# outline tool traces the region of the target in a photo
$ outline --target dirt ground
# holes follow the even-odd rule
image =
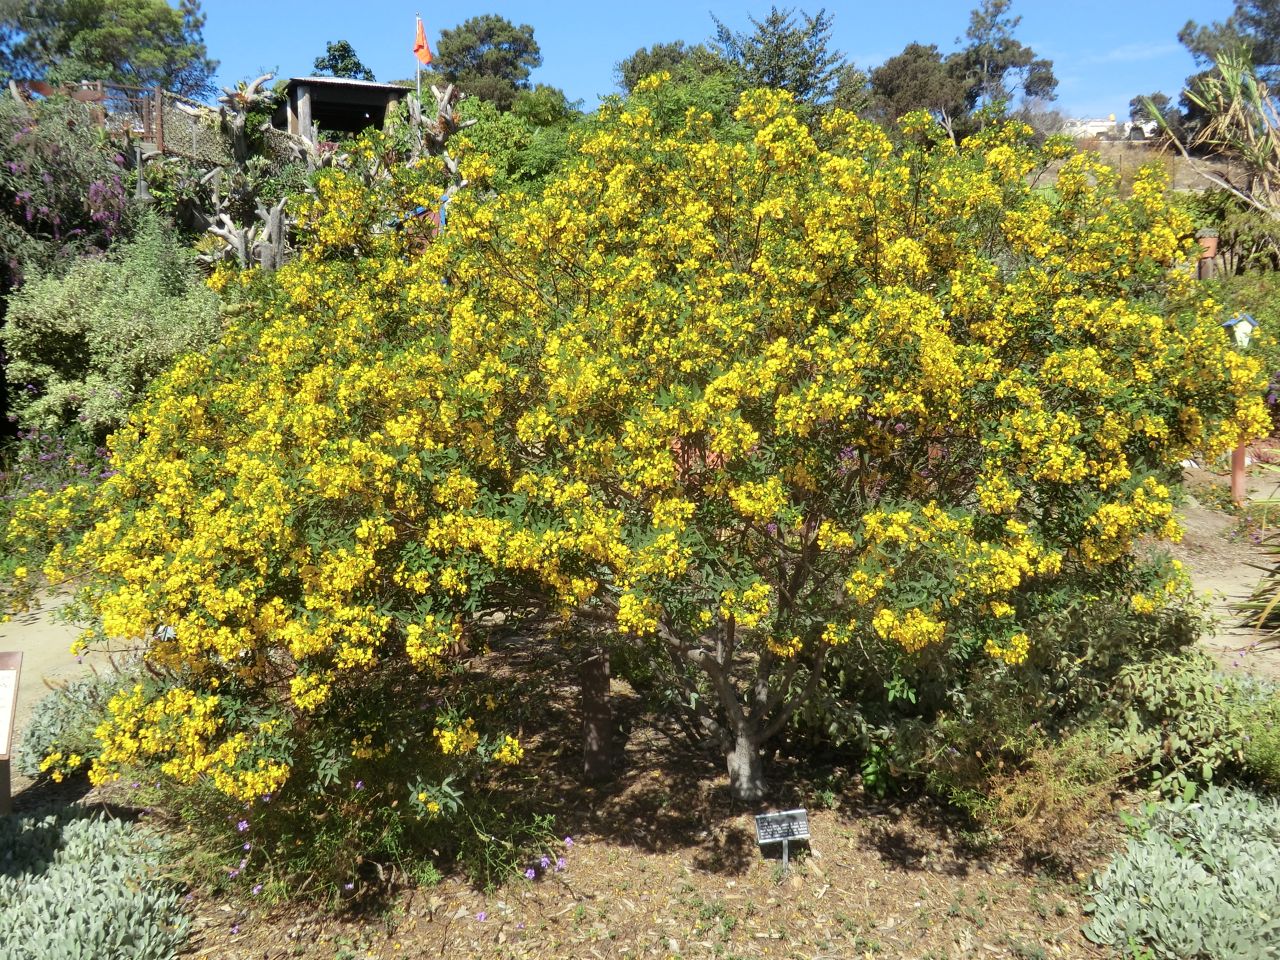
[[[1197,592],[1209,600],[1214,618],[1213,629],[1201,639],[1208,651],[1225,667],[1280,680],[1280,644],[1268,639],[1247,617],[1232,609],[1232,604],[1247,599],[1264,573],[1277,559],[1267,552],[1264,540],[1280,526],[1280,506],[1270,507],[1263,501],[1280,498],[1280,471],[1274,469],[1274,461],[1280,461],[1280,448],[1253,448],[1247,488],[1250,500],[1243,513],[1229,508],[1229,474],[1222,468],[1189,468],[1186,472],[1187,488],[1191,495],[1181,511],[1184,530],[1183,540],[1170,551],[1183,562]]]

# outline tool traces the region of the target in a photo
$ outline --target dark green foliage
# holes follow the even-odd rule
[[[1013,37],[1022,17],[1009,14],[1012,0],[983,0],[981,6],[971,12],[969,28],[959,42],[968,41],[967,45],[947,59],[950,70],[965,83],[967,104],[972,109],[1008,101],[1020,93],[1030,98],[1053,100],[1057,83],[1051,61],[1037,57],[1033,50]]]
[[[157,875],[160,848],[154,837],[133,824],[95,816],[83,809],[71,806],[45,815],[0,817],[0,960],[171,960],[184,945],[189,922],[180,909],[179,893]]]
[[[1093,902],[1086,908],[1093,916],[1083,933],[1094,942],[1114,947],[1128,957],[1167,960],[1273,960],[1280,957],[1280,804],[1244,791],[1211,787],[1193,802],[1177,800],[1148,806],[1134,823],[1137,833],[1123,852],[1092,880]]]
[[[1178,38],[1201,66],[1208,66],[1224,51],[1244,49],[1261,74],[1272,79],[1280,68],[1280,0],[1236,0],[1232,14],[1224,21],[1202,25],[1189,20],[1179,33]]]
[[[714,43],[718,53],[739,71],[743,88],[763,87],[788,90],[801,102],[815,105],[827,103],[836,92],[845,62],[843,55],[829,47],[833,17],[823,9],[814,15],[772,6],[764,21],[749,17],[753,29],[750,33],[733,31],[713,15],[716,28]]]
[[[883,120],[891,122],[911,111],[924,110],[943,120],[960,117],[966,109],[966,86],[949,68],[936,45],[926,46],[912,42],[899,54],[887,60],[871,72],[870,83],[873,109]]]
[[[325,55],[314,59],[314,69],[317,74],[338,77],[371,81],[375,80],[374,73],[362,63],[350,43],[345,40],[327,42]]]
[[[703,44],[688,46],[682,40],[669,43],[659,43],[647,48],[640,48],[615,66],[615,77],[620,88],[628,93],[632,92],[637,83],[645,77],[655,73],[666,71],[676,80],[689,80],[696,76],[728,71],[734,69],[729,62]]]
[[[528,78],[531,70],[541,65],[542,57],[531,26],[525,24],[518,26],[495,13],[470,18],[457,28],[442,30],[433,66],[438,74],[447,82],[455,84],[467,94],[493,103],[503,111],[511,109],[519,90],[528,89]]]
[[[198,0],[183,0],[176,9],[163,0],[6,0],[0,10],[0,68],[11,77],[62,83],[96,80],[139,86],[157,86],[190,96],[202,97],[213,93],[212,77],[218,64],[209,58],[201,35],[205,19]]]

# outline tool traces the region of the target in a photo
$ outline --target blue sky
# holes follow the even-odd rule
[[[346,39],[381,81],[413,76],[414,13],[421,13],[431,43],[442,28],[454,27],[470,16],[492,12],[533,26],[545,60],[532,79],[557,86],[590,110],[602,96],[615,91],[613,65],[639,47],[670,40],[702,41],[712,33],[711,12],[735,29],[747,28],[749,14],[761,19],[769,11],[769,3],[711,0],[707,4],[660,0],[612,6],[607,0],[592,2],[460,2],[417,8],[383,0],[203,0],[208,20],[203,33],[211,55],[222,63],[217,78],[220,87],[273,69],[283,76],[307,75],[328,41]],[[1188,18],[1203,22],[1225,19],[1232,9],[1231,0],[1014,0],[1013,13],[1023,16],[1016,36],[1039,54],[1053,59],[1059,81],[1057,109],[1075,117],[1126,116],[1130,97],[1160,90],[1175,97],[1194,64],[1175,37]],[[967,27],[969,11],[979,0],[862,0],[824,4],[834,16],[833,44],[864,70],[875,66],[913,41],[936,44],[946,53]]]

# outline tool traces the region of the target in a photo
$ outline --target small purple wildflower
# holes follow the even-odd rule
[[[244,832],[248,830],[249,826],[248,821],[241,819],[236,825],[236,830],[239,832]]]
[[[567,863],[564,857],[559,857],[556,862],[555,869],[558,872],[565,870],[567,866]]]
[[[536,871],[532,868],[528,868],[524,874],[527,879],[532,880],[536,878]]]
[[[574,846],[574,842],[571,836],[566,836],[564,839],[564,843],[566,847],[571,848]]]
[[[343,889],[347,891],[353,890],[354,886],[354,882],[348,882],[343,885]]]
[[[252,843],[246,842],[243,846],[242,850],[249,851],[252,847]]]
[[[364,780],[357,780],[353,788],[358,791],[364,788]]]
[[[487,915],[485,911],[481,911],[476,914],[476,920],[480,922],[487,920]]]
[[[240,872],[240,868],[233,868],[228,871],[228,878],[234,878],[238,876]]]
[[[545,870],[549,868],[551,864],[550,858],[545,855],[541,857],[539,862],[541,869]]]
[[[240,932],[240,928],[238,924],[233,924],[230,930],[231,935],[236,935]]]
[[[263,884],[259,883],[253,886],[251,893],[255,896],[259,895],[263,888]]]

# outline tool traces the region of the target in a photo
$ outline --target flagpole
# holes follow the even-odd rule
[[[415,53],[416,74],[417,86],[417,96],[420,104],[421,102],[421,61]],[[417,27],[417,22],[420,22],[420,13],[416,15],[415,32]]]

